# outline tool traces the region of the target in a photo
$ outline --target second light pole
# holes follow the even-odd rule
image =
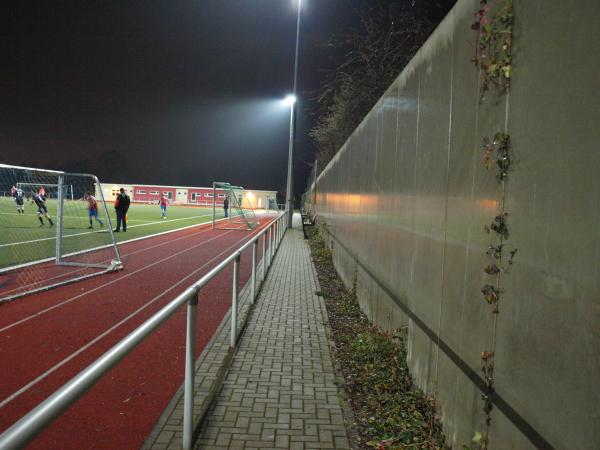
[[[295,116],[297,100],[296,96],[297,92],[298,57],[299,49],[300,22],[301,14],[301,8],[302,0],[298,0],[297,24],[296,29],[295,54],[294,65],[293,94],[286,98],[286,102],[290,105],[290,127],[289,142],[288,167],[286,197],[286,202],[288,217],[287,224],[287,228],[292,228],[293,210],[293,159],[294,149],[295,127]]]

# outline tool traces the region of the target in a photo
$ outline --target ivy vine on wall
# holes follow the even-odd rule
[[[497,132],[493,139],[484,138],[482,144],[482,163],[489,171],[492,167],[496,168],[496,179],[501,188],[501,198],[499,211],[489,225],[485,225],[484,229],[486,233],[495,235],[497,241],[490,244],[486,253],[493,260],[482,269],[486,274],[495,278],[495,282],[486,284],[482,287],[481,292],[485,301],[493,307],[493,314],[499,314],[499,299],[502,292],[501,283],[501,276],[506,273],[513,262],[517,249],[507,242],[510,235],[508,225],[508,213],[505,209],[504,197],[507,179],[512,160],[511,153],[511,143],[510,136],[505,133]],[[509,256],[504,255],[506,249]],[[495,164],[491,163],[495,159]]]
[[[477,34],[475,45],[475,54],[471,60],[480,72],[481,79],[480,86],[480,102],[484,98],[491,85],[495,86],[502,92],[508,91],[512,74],[512,54],[513,4],[512,0],[503,0],[495,13],[491,13],[492,8],[489,0],[479,0],[479,10],[475,13],[475,22],[470,26]]]
[[[498,132],[490,139],[486,137],[482,142],[482,164],[487,170],[495,169],[495,175],[500,191],[499,207],[494,218],[483,228],[492,238],[486,253],[490,259],[482,269],[488,278],[480,290],[484,301],[492,307],[492,313],[496,316],[500,311],[500,300],[504,290],[502,286],[502,276],[507,273],[513,264],[517,249],[512,243],[507,242],[510,236],[508,221],[509,215],[505,207],[505,199],[506,185],[513,160],[510,135],[505,132]],[[493,9],[490,0],[479,0],[479,7],[475,14],[475,21],[470,28],[476,32],[475,47],[475,54],[472,60],[480,74],[479,87],[479,102],[483,101],[491,86],[495,86],[500,94],[506,94],[509,90],[512,73],[512,33],[514,16],[512,0],[496,0]],[[476,432],[472,440],[472,446],[462,446],[470,450],[487,450],[489,442],[489,431],[493,406],[492,398],[494,390],[494,343],[491,349],[481,352],[481,369],[486,389],[481,395],[486,429],[484,433]]]
[[[507,242],[510,236],[508,224],[508,213],[505,209],[505,195],[506,185],[512,160],[510,135],[504,133],[496,133],[493,139],[484,138],[482,144],[482,165],[489,170],[495,167],[497,171],[495,177],[501,189],[500,196],[499,209],[490,224],[484,226],[485,232],[494,237],[485,254],[491,259],[483,268],[484,273],[491,279],[481,287],[481,293],[486,303],[492,306],[492,313],[497,315],[500,311],[500,297],[504,291],[502,287],[502,276],[507,273],[513,264],[517,249],[511,243]],[[486,391],[481,395],[483,402],[483,410],[485,417],[486,431],[482,434],[477,432],[473,440],[475,447],[464,447],[476,450],[487,450],[489,439],[489,429],[491,420],[493,385],[494,355],[493,351],[482,351],[481,356],[483,377],[486,384]]]
[[[505,180],[508,175],[508,171],[511,165],[510,144],[510,135],[503,133],[496,133],[493,140],[490,141],[488,138],[484,138],[483,143],[483,164],[488,170],[492,165],[492,161],[494,153],[496,154],[496,166],[498,167],[499,171],[496,178],[499,183]]]

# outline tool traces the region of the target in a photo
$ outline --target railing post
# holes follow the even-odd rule
[[[284,227],[280,227],[278,239],[278,247],[282,239],[284,230]],[[279,223],[281,224],[281,220]]]
[[[263,272],[263,282],[266,278],[266,240],[267,232],[265,232],[266,233],[263,233],[262,250],[262,254]]]
[[[269,263],[271,266],[274,256],[273,246],[274,240],[274,225],[272,225],[271,229],[269,245],[269,252],[270,254]]]
[[[258,244],[258,240],[255,240],[252,246],[252,263],[251,286],[251,304],[254,304],[256,293],[256,259]]]
[[[194,392],[195,370],[195,354],[196,332],[196,325],[198,298],[196,293],[188,302],[187,309],[187,320],[186,343],[185,356],[186,354],[185,367],[184,392],[184,415],[183,438],[183,450],[191,450],[193,446],[193,408]]]
[[[237,338],[237,312],[238,294],[239,274],[240,254],[238,253],[234,261],[233,272],[232,296],[231,317],[231,334],[230,347],[234,349],[236,344]]]
[[[271,227],[270,225],[267,231],[267,242],[268,248],[267,246],[268,263],[268,267],[272,266],[271,265],[271,238],[272,230],[271,232]]]

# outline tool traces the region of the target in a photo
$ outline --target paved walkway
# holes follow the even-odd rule
[[[349,449],[336,382],[336,378],[326,332],[327,316],[322,298],[314,294],[319,288],[308,246],[298,229],[288,230],[277,254],[272,267],[225,379],[223,387],[207,416],[195,449]]]

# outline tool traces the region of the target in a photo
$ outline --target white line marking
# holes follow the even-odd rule
[[[0,333],[15,326],[40,316],[48,312],[71,302],[84,296],[129,277],[142,271],[194,249],[223,236],[222,234],[209,239],[201,243],[178,252],[161,259],[116,279],[107,282],[90,290],[57,304],[47,308],[4,327],[0,329]]]
[[[62,216],[65,218],[74,219],[79,219],[83,221],[87,222],[89,218],[86,211],[84,217],[83,213],[81,216],[74,216],[66,215]],[[153,222],[152,220],[132,219],[128,219],[127,222]],[[21,214],[15,213],[0,212],[0,215],[6,215],[21,216]],[[30,213],[28,212],[23,215],[29,217],[37,217],[37,213]]]
[[[121,245],[137,241],[151,238],[197,227],[200,227],[211,224],[211,221],[201,223],[174,229],[130,239],[116,243],[117,245]],[[33,261],[15,266],[13,266],[6,268],[0,269],[0,274],[17,270],[23,268],[41,264],[55,260],[54,256],[40,260]],[[106,245],[97,247],[78,252],[67,254],[65,257],[73,256],[78,254],[90,252],[105,249],[113,246],[113,244],[108,244]],[[216,219],[216,222],[224,221],[226,218]],[[0,297],[0,304],[2,303],[2,299]]]
[[[66,277],[76,274],[85,270],[86,269],[78,269],[70,271],[49,278],[26,285],[21,285],[17,288],[11,289],[13,290],[2,291],[2,295],[5,296],[14,292],[25,289],[32,289],[41,285],[49,281]],[[121,255],[122,258],[137,254],[142,252],[160,247],[184,239],[197,236],[211,230],[210,228],[204,228],[193,234],[183,236],[158,244],[136,250],[130,253],[126,253]],[[154,235],[145,236],[144,238],[152,237],[168,233],[164,232]],[[139,240],[141,237],[120,243],[118,245],[125,243]],[[189,228],[189,227],[179,229],[170,231],[168,232],[178,231]],[[191,227],[197,227],[201,225],[195,225]],[[105,262],[110,261],[110,259],[101,262]]]
[[[195,216],[183,218],[168,220],[162,220],[143,224],[133,225],[127,228],[133,228],[149,226],[155,224],[162,223],[166,223],[184,220],[196,219],[213,215],[211,214],[207,214],[205,215]],[[10,247],[14,246],[51,240],[55,240],[57,238],[55,236],[47,238],[42,238],[33,240],[16,242],[4,244],[0,244],[0,248],[5,247]],[[108,231],[105,229],[103,230],[77,233],[69,234],[65,234],[62,238],[71,237],[75,237],[85,235],[102,233],[106,233]]]
[[[249,236],[246,236],[233,244],[200,267],[196,269],[185,277],[169,288],[158,295],[138,309],[130,314],[79,349],[28,383],[0,402],[0,409],[25,392],[71,360],[86,350],[120,326],[160,299],[163,296],[178,286],[201,270],[244,240]],[[228,231],[222,235],[214,237],[212,240],[230,233],[234,231]]]

